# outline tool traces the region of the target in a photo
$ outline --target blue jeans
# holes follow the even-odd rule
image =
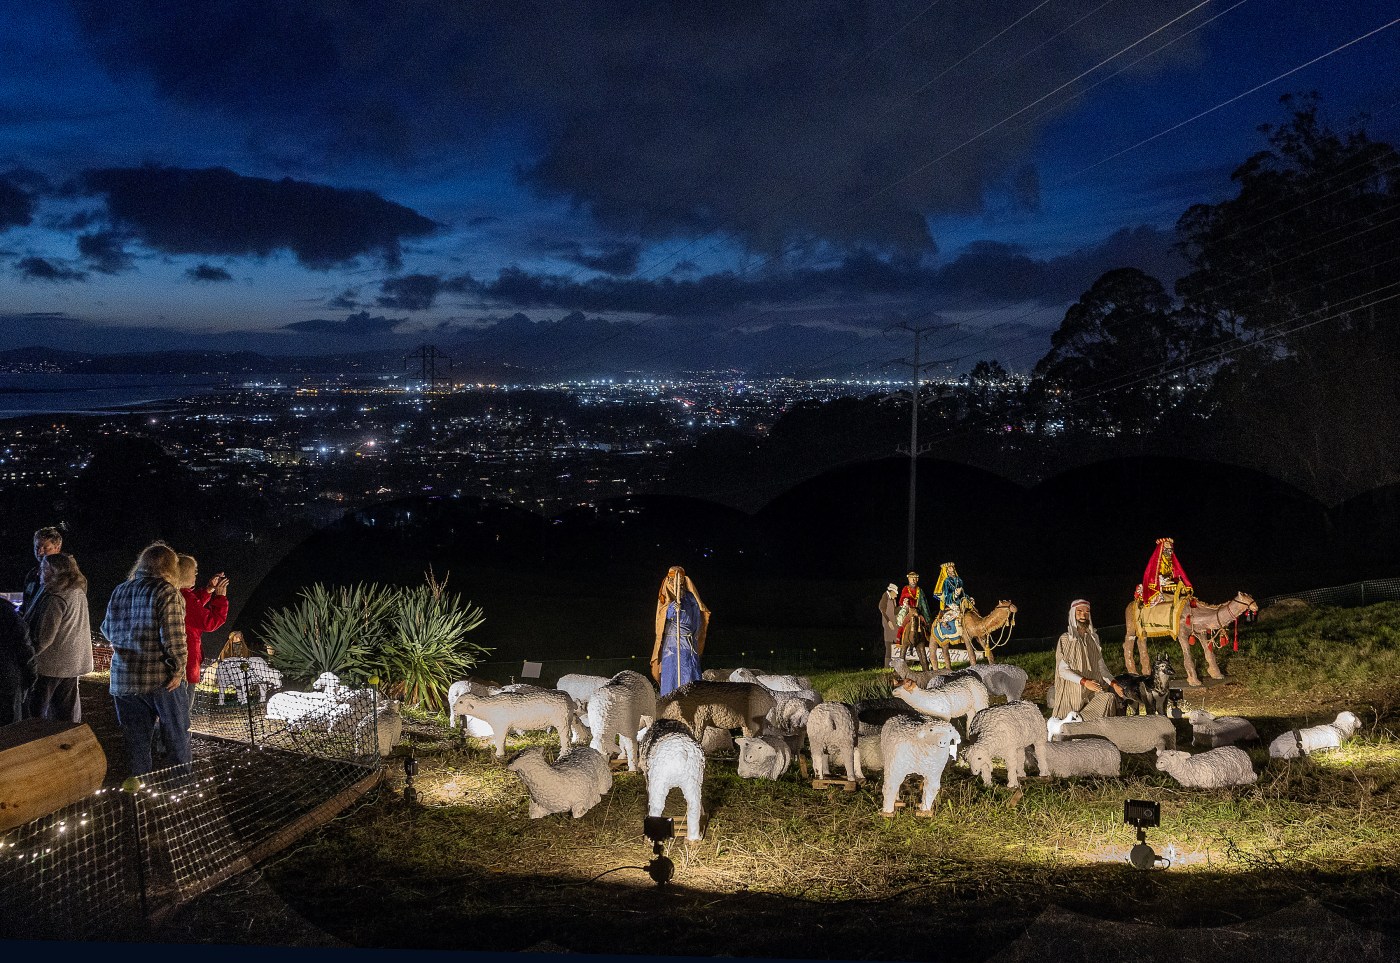
[[[181,686],[173,691],[161,689],[156,692],[137,695],[113,695],[118,722],[127,745],[132,775],[144,775],[152,770],[152,741],[153,731],[158,721],[165,744],[175,763],[190,764],[192,757],[189,731],[190,699],[188,682],[182,681]]]

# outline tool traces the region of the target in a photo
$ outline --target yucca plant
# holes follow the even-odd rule
[[[484,616],[480,607],[462,602],[457,595],[446,591],[446,579],[438,581],[429,572],[427,584],[398,591],[386,632],[378,649],[371,655],[370,662],[387,687],[391,696],[403,699],[406,704],[434,711],[442,708],[447,690],[453,682],[465,676],[486,650],[467,639],[467,634],[483,623]]]
[[[392,589],[372,583],[332,589],[318,583],[303,590],[297,605],[270,613],[259,631],[270,651],[273,665],[290,676],[310,680],[324,672],[333,672],[344,681],[361,681],[373,674],[372,655],[381,650],[398,594]]]

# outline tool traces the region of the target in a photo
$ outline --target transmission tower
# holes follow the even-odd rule
[[[920,447],[918,439],[919,394],[924,370],[947,364],[950,359],[942,359],[926,362],[920,360],[922,336],[930,331],[948,328],[946,324],[928,325],[916,328],[907,324],[899,324],[894,327],[910,332],[914,339],[912,358],[896,359],[890,363],[907,365],[911,370],[911,407],[910,440],[908,448],[897,448],[898,453],[907,453],[909,457],[909,482],[907,536],[907,563],[909,570],[913,570],[915,562],[915,537],[917,474],[917,458],[932,449],[932,445]]]
[[[405,357],[406,369],[411,370],[417,367],[423,380],[427,384],[430,391],[435,390],[441,385],[451,385],[451,377],[452,359],[433,345],[423,344]],[[439,363],[445,363],[445,371],[439,375]]]

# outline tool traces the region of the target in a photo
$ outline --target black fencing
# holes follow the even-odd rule
[[[1287,599],[1297,599],[1312,605],[1322,605],[1338,607],[1358,607],[1388,601],[1400,601],[1400,579],[1383,579],[1357,582],[1344,585],[1281,594],[1260,600],[1260,606],[1271,605]]]
[[[197,688],[191,718],[194,761],[161,769],[119,787],[105,787],[83,801],[0,835],[0,936],[18,938],[112,939],[138,935],[185,903],[280,850],[301,835],[333,817],[377,784],[383,772],[378,738],[384,710],[373,690],[289,693],[269,706],[254,688],[245,702],[227,694],[221,707],[211,665]]]

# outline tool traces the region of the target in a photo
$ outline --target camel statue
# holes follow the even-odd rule
[[[1220,605],[1182,604],[1177,623],[1175,636],[1181,648],[1185,672],[1190,686],[1201,686],[1190,649],[1191,637],[1202,642],[1209,677],[1216,679],[1224,678],[1209,641],[1242,615],[1259,611],[1257,604],[1250,595],[1239,591],[1234,598]],[[1134,659],[1134,640],[1144,669],[1150,671],[1151,667],[1146,640],[1149,635],[1156,637],[1171,634],[1165,625],[1162,631],[1154,631],[1158,626],[1145,621],[1142,607],[1135,599],[1127,607],[1125,613],[1126,634],[1123,647],[1126,671],[1136,673],[1137,669]],[[1165,621],[1159,618],[1170,603],[1163,603],[1146,610],[1160,616],[1153,623]]]
[[[1001,629],[1009,623],[1014,626],[1014,616],[1017,611],[1016,605],[1007,600],[1000,600],[997,604],[984,618],[971,599],[966,599],[961,615],[962,638],[968,653],[970,666],[977,664],[973,643],[979,643],[989,665],[995,663],[990,640],[991,634]],[[941,646],[945,665],[951,667],[948,657],[947,644]]]

